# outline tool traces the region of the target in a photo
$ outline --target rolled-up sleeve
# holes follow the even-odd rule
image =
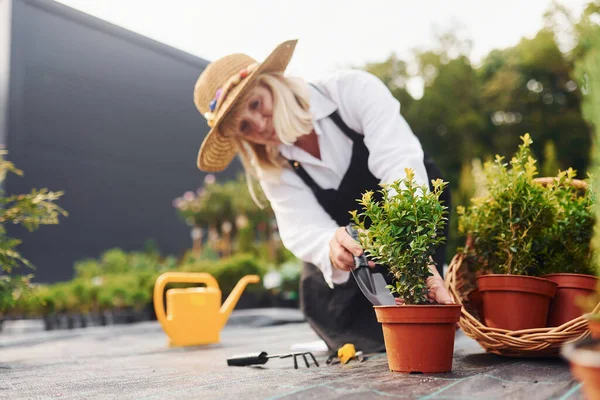
[[[394,98],[389,89],[376,76],[364,71],[357,70],[347,72],[340,76],[336,84],[339,95],[340,111],[345,122],[352,128],[365,135],[364,142],[370,153],[368,162],[370,171],[384,183],[390,183],[405,176],[405,168],[412,168],[415,172],[415,179],[418,184],[427,184],[428,180],[427,174],[423,161],[423,152],[420,142],[400,113],[400,102]]]

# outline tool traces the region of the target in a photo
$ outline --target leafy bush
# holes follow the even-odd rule
[[[303,267],[303,262],[297,259],[293,259],[286,262],[280,266],[279,271],[281,275],[282,280],[281,285],[281,290],[286,291],[298,291]]]
[[[540,274],[559,273],[595,274],[592,262],[592,255],[591,242],[595,221],[595,196],[592,186],[583,192],[573,187],[570,183],[575,175],[575,171],[570,169],[559,173],[557,184],[549,190],[554,190],[557,202],[557,210],[555,216],[555,221],[552,226],[544,231],[534,244],[541,269]]]
[[[379,202],[373,196],[373,191],[364,193],[359,203],[362,207],[362,213],[352,212],[353,221],[360,230],[360,242],[367,253],[381,265],[385,265],[393,276],[394,284],[390,286],[391,292],[396,293],[408,304],[428,304],[426,280],[431,274],[429,267],[433,263],[432,258],[437,246],[444,242],[443,229],[447,220],[447,207],[441,204],[439,198],[447,183],[439,179],[432,181],[433,192],[425,185],[420,186],[415,183],[413,170],[406,169],[406,177],[391,184],[383,185],[381,192],[383,201]],[[388,191],[395,194],[388,196]]]
[[[187,259],[187,263],[181,265],[180,270],[187,272],[205,272],[210,274],[218,281],[221,291],[225,294],[230,293],[240,279],[246,275],[251,275],[255,274],[264,277],[265,269],[259,261],[251,254],[240,254],[234,256],[216,261],[202,260],[197,261],[191,257]],[[261,285],[249,285],[248,291],[256,291],[261,290]]]
[[[154,284],[159,275],[165,271],[174,270],[193,272],[207,272],[214,276],[217,280],[223,293],[228,294],[243,276],[251,274],[264,275],[264,269],[252,254],[242,254],[228,258],[213,260],[196,257],[190,252],[184,256],[180,265],[174,257],[161,258],[157,252],[149,251],[127,253],[120,249],[110,249],[102,254],[98,259],[86,259],[76,263],[76,277],[71,281],[36,287],[32,290],[14,291],[17,298],[12,307],[14,315],[37,315],[70,312],[85,313],[115,309],[132,308],[139,311],[151,304]],[[261,285],[249,285],[248,291],[262,291]],[[185,284],[171,285],[177,287],[190,286]]]
[[[484,197],[474,198],[468,208],[459,207],[459,231],[465,235],[470,235],[473,240],[473,250],[480,266],[494,273],[501,274],[534,275],[539,273],[538,265],[534,245],[535,241],[544,231],[552,226],[555,220],[556,202],[554,191],[543,187],[533,181],[537,174],[536,161],[531,154],[530,146],[532,141],[528,133],[521,137],[522,142],[517,153],[510,162],[510,166],[499,156],[492,162],[487,162],[484,167],[488,195]]]
[[[8,275],[0,275],[0,312],[5,312],[11,308],[17,306],[16,302],[29,286],[31,275],[21,276],[23,275],[12,274],[13,270],[22,266],[34,268],[18,251],[17,248],[21,241],[7,236],[5,224],[9,223],[20,225],[31,231],[35,231],[42,225],[58,224],[60,215],[66,216],[67,212],[55,203],[63,194],[62,192],[53,192],[46,189],[32,189],[30,193],[13,195],[7,195],[0,189],[0,261],[1,269]],[[13,173],[19,176],[23,174],[21,170],[17,169],[14,164],[6,160],[7,151],[0,149],[0,186],[2,186],[8,173]]]
[[[169,256],[162,258],[158,253],[152,252],[127,252],[118,248],[114,248],[106,251],[101,255],[99,259],[87,259],[79,261],[75,263],[75,274],[77,278],[82,278],[89,279],[101,276],[127,274],[133,272],[157,272],[174,269],[177,265],[177,261],[175,257]]]
[[[230,293],[241,278],[247,275],[255,275],[264,276],[265,270],[257,260],[252,255],[244,254],[239,254],[222,260],[213,271],[213,275],[219,284],[223,293]],[[261,285],[249,285],[247,289],[250,292],[262,291]]]

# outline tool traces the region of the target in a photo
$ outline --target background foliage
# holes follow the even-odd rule
[[[594,47],[598,30],[600,0],[590,2],[581,18],[577,19],[565,8],[555,5],[545,14],[545,25],[532,39],[524,38],[515,46],[490,52],[479,65],[474,65],[469,59],[472,43],[461,36],[457,29],[437,34],[437,47],[426,50],[415,50],[411,59],[401,59],[393,54],[383,62],[369,64],[363,67],[382,79],[401,103],[403,115],[443,173],[452,190],[454,207],[466,204],[476,190],[474,163],[492,159],[495,154],[507,157],[515,153],[521,136],[529,131],[533,140],[532,152],[540,163],[539,168],[545,176],[555,176],[559,169],[575,168],[579,178],[585,178],[590,165],[590,150],[592,146],[592,131],[585,119],[600,107],[597,102],[587,101],[582,110],[582,99],[595,83],[588,82],[576,68]],[[453,257],[455,247],[461,244],[456,235],[457,217],[452,210],[448,257]],[[419,98],[412,97],[408,89],[410,80],[418,80],[424,84],[423,96]]]

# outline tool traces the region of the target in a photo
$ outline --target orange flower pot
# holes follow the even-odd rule
[[[382,325],[383,332],[389,367],[391,371],[407,373],[413,372],[432,373],[449,372],[452,368],[452,364],[455,335],[455,325],[460,318],[461,305],[403,305],[401,306],[374,306],[377,318]]]
[[[558,285],[555,296],[550,303],[547,326],[552,327],[559,326],[576,318],[583,314],[582,310],[576,304],[576,298],[588,296],[594,292],[599,279],[595,276],[580,274],[575,274],[559,273],[546,275],[542,277],[556,283]]]
[[[600,339],[589,339],[574,343],[568,343],[563,348],[563,355],[569,360],[572,374],[577,380],[583,383],[582,391],[586,399],[600,399]]]
[[[546,279],[526,276],[493,274],[480,275],[477,279],[483,302],[485,324],[489,327],[509,330],[513,331],[527,329],[546,327],[549,305],[558,285]]]

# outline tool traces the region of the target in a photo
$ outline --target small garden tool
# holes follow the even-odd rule
[[[366,257],[364,253],[360,256],[354,256],[355,267],[352,271],[352,274],[356,281],[358,286],[367,299],[374,305],[395,305],[395,299],[387,287],[387,283],[382,273],[369,267]],[[351,224],[346,226],[346,231],[354,240],[358,241],[358,232]]]
[[[154,306],[157,318],[165,332],[171,340],[171,345],[178,346],[191,346],[218,343],[220,339],[220,331],[224,326],[247,284],[259,282],[260,277],[256,275],[246,275],[238,282],[225,302],[221,306],[221,292],[218,284],[214,277],[206,273],[166,272],[159,276],[154,287]],[[175,282],[180,283],[203,283],[207,287],[199,287],[170,289],[166,291],[167,306],[166,315],[163,300],[163,294],[166,284]]]
[[[311,368],[310,367],[306,354],[310,356],[317,367],[320,367],[314,356],[311,352],[302,352],[282,354],[269,356],[266,352],[261,352],[259,353],[254,353],[234,356],[231,358],[227,359],[228,366],[243,366],[262,365],[272,358],[279,358],[281,359],[293,357],[294,363],[294,368],[298,369],[297,357],[302,355],[307,368]]]
[[[362,352],[360,351],[357,352],[353,344],[346,344],[339,349],[338,349],[337,353],[330,355],[326,362],[327,365],[335,364],[337,359],[341,364],[347,364],[350,360],[355,359],[360,362],[363,362],[365,359]]]

